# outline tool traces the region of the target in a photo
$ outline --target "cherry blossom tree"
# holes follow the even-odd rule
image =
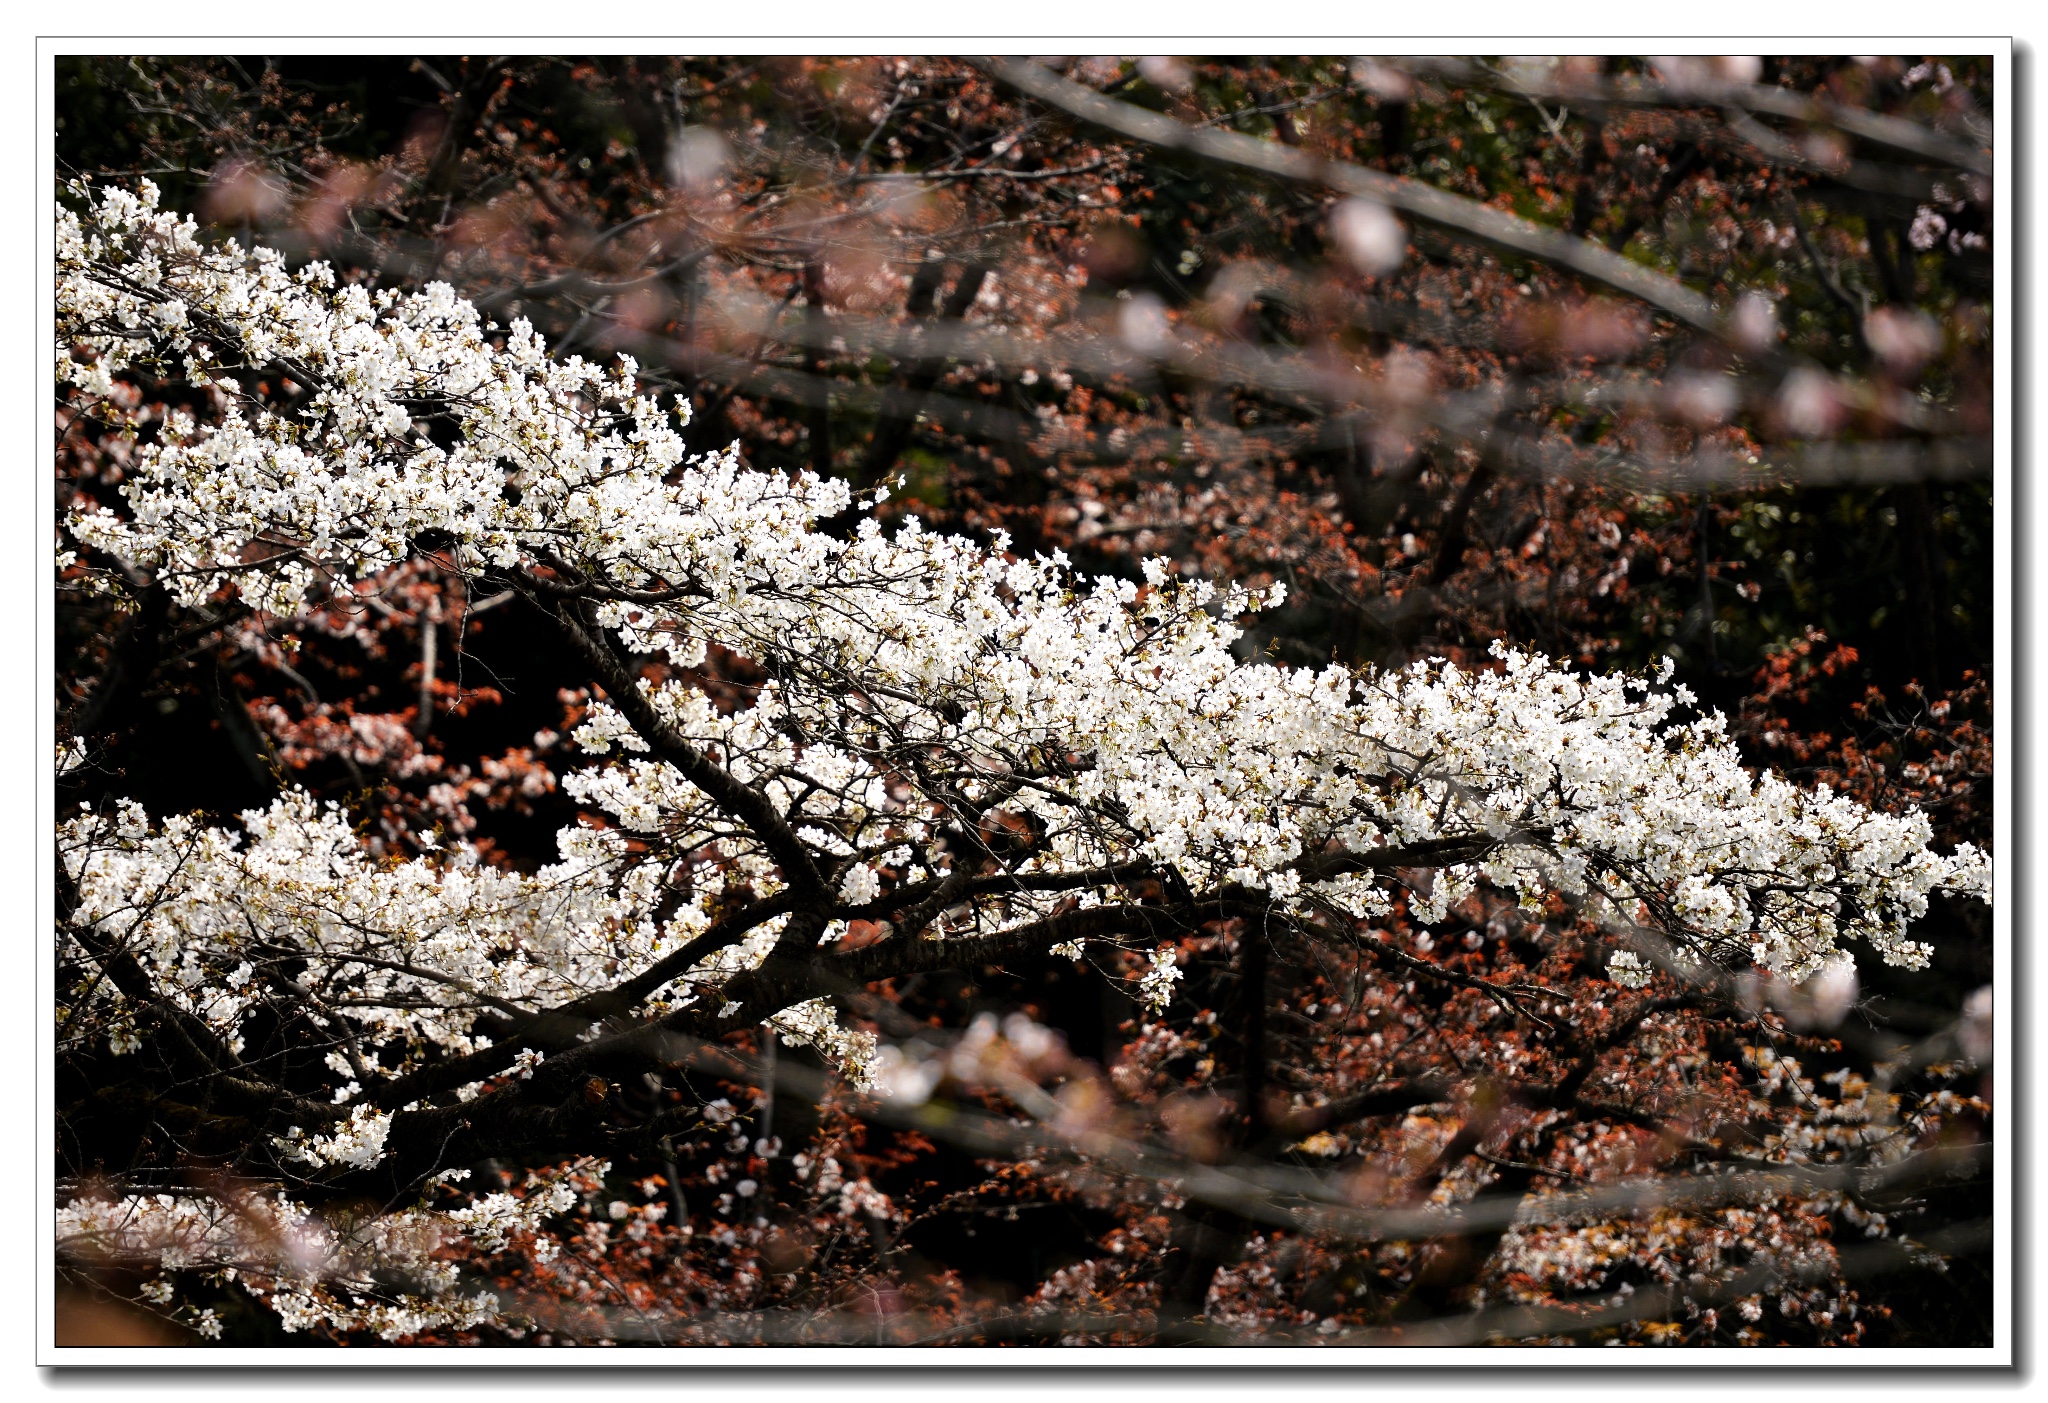
[[[1837,1077],[1827,1092],[1768,1036],[1733,1054],[1800,1111],[1751,1115],[1753,1158],[1794,1178],[1661,1189],[1660,1218],[1621,1247],[1608,1223],[1645,1209],[1592,1174],[1530,1219],[1536,1184],[1608,1157],[1627,1168],[1690,1106],[1677,1149],[1728,1150],[1701,1112],[1700,1050],[1759,1016],[1741,981],[1825,1006],[1860,958],[1914,969],[1931,953],[1913,929],[1933,898],[1989,898],[1989,860],[1968,841],[1938,850],[1929,820],[1746,768],[1724,721],[1661,671],[1592,675],[1504,645],[1467,664],[1281,666],[1246,650],[1246,626],[1284,603],[1286,587],[1216,585],[1149,558],[1130,576],[1081,574],[1067,558],[876,519],[891,484],[748,467],[734,450],[691,450],[689,403],[649,391],[633,362],[556,355],[525,319],[500,324],[444,283],[374,290],[261,246],[210,242],[147,186],[70,189],[58,222],[59,386],[67,422],[132,444],[110,493],[74,492],[58,525],[63,578],[132,622],[76,711],[57,764],[69,776],[106,764],[105,721],[151,649],[243,628],[279,665],[345,636],[428,563],[460,610],[504,599],[574,667],[559,788],[584,817],[559,829],[550,862],[511,863],[447,828],[371,833],[349,808],[296,787],[230,821],[112,798],[61,815],[58,1039],[68,1094],[59,1252],[130,1281],[134,1296],[218,1334],[224,1293],[264,1303],[280,1327],[417,1340],[536,1329],[595,1293],[662,1339],[662,1294],[609,1268],[694,1225],[674,1160],[737,1132],[740,1165],[784,1160],[764,1105],[802,1083],[822,1147],[730,1183],[708,1229],[758,1289],[786,1270],[796,1224],[867,1225],[874,1254],[907,1222],[846,1118],[874,1115],[910,1150],[945,1121],[920,1109],[940,1076],[1022,1111],[951,1132],[1021,1167],[1008,1181],[1096,1204],[1117,1183],[1138,1207],[1106,1266],[1048,1274],[1017,1323],[951,1300],[940,1278],[894,1288],[965,1329],[1173,1339],[1274,1319],[1278,1252],[1341,1295],[1347,1237],[1369,1241],[1397,1312],[1486,1305],[1456,1261],[1491,1262],[1531,1300],[1666,1231],[1665,1257],[1713,1276],[1694,1313],[1751,1301],[1727,1242],[1775,1231],[1808,1255],[1768,1281],[1835,1279],[1814,1214],[1877,1222],[1858,1171],[1912,1183],[1969,1097]],[[974,1024],[940,1057],[886,997],[916,980],[1030,960],[1099,967],[1130,989],[1139,1036],[1098,1076],[1033,1020]],[[1265,1013],[1275,965],[1373,1016],[1302,1059]],[[1470,1066],[1404,1065],[1398,1049],[1428,1020],[1465,1029]],[[1378,1184],[1339,1185],[1310,1166],[1331,1151],[1386,1165]],[[762,1304],[730,1282],[703,1288],[702,1329]],[[1627,1101],[1601,1095],[1612,1051],[1648,1043]],[[1808,1304],[1824,1337],[1850,1328],[1830,1287]],[[1570,939],[1515,953],[1516,932],[1549,921]],[[1792,1183],[1807,1227],[1764,1221]],[[622,1165],[642,1166],[637,1198],[606,1198]],[[1538,1314],[1486,1327],[1525,1336],[1560,1328]],[[703,1094],[720,1077],[761,1105]],[[1510,1203],[1470,1198],[1491,1175]]]

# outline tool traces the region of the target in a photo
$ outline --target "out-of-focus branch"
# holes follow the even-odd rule
[[[1145,378],[1161,368],[1212,384],[1256,387],[1274,396],[1295,397],[1320,420],[1327,406],[1356,407],[1366,423],[1411,421],[1483,452],[1499,469],[1541,477],[1645,476],[1677,482],[1754,482],[1770,469],[1705,450],[1678,460],[1615,459],[1594,470],[1567,462],[1553,449],[1529,458],[1519,445],[1531,443],[1499,432],[1503,412],[1528,405],[1554,405],[1569,393],[1551,386],[1487,386],[1465,392],[1416,394],[1324,359],[1178,337],[1143,352],[1111,337],[1070,333],[1037,336],[1005,335],[958,323],[912,327],[888,319],[851,315],[834,318],[830,334],[866,354],[989,363],[1013,373],[1051,365],[1093,378]],[[1057,420],[1042,426],[1008,410],[907,388],[845,385],[656,338],[644,338],[639,348],[710,376],[735,376],[749,387],[809,404],[819,395],[844,395],[852,404],[867,396],[895,415],[922,411],[965,432],[1034,439],[1064,432]],[[1836,382],[1839,394],[1915,433],[1951,447],[1928,449],[1929,477],[1988,476],[1990,444],[1956,435],[1953,415],[1867,382]],[[730,296],[706,304],[706,319],[734,335],[805,345],[813,332],[800,315],[782,313],[764,300]],[[1604,408],[1660,409],[1663,390],[1621,381],[1583,388],[1580,396]],[[1793,452],[1835,459],[1816,468],[1838,481],[1865,479],[1855,464],[1859,451],[1896,452],[1867,442],[1802,446]],[[1763,409],[1776,402],[1777,376],[1761,376],[1735,384]],[[1199,431],[1255,440],[1293,430],[1242,430],[1231,424],[1204,425]],[[1867,478],[1889,481],[1920,475],[1902,463],[1873,468]],[[1080,445],[1048,442],[1045,447],[1069,451]]]
[[[1309,1346],[1321,1348],[1451,1348],[1573,1336],[1681,1314],[1689,1305],[1720,1308],[1756,1295],[1833,1278],[1856,1283],[1938,1258],[1980,1252],[1993,1241],[1993,1224],[1982,1220],[1963,1223],[1919,1239],[1883,1241],[1840,1249],[1832,1264],[1763,1260],[1725,1279],[1608,1295],[1582,1306],[1508,1306],[1446,1314],[1393,1326],[1319,1333],[1314,1328],[1264,1329],[1191,1320],[1160,1322],[1148,1313],[1117,1314],[1045,1307],[1020,1309],[943,1324],[911,1313],[888,1318],[842,1310],[782,1309],[664,1314],[661,1321],[691,1343],[780,1345],[873,1344],[928,1345],[1086,1337],[1135,1337],[1170,1345]],[[629,1343],[655,1338],[644,1312],[581,1307],[604,1318],[604,1338]],[[551,1301],[512,1299],[512,1306],[546,1310]]]
[[[1593,108],[1619,106],[1695,108],[1713,106],[1824,126],[1901,154],[1987,176],[1994,170],[1989,152],[1916,122],[1831,102],[1775,86],[1723,81],[1701,74],[1678,85],[1636,75],[1603,78],[1595,75],[1495,68],[1456,58],[1384,59],[1390,67],[1465,85],[1491,88],[1541,100]]]
[[[1312,152],[1227,131],[1195,129],[1164,115],[1105,97],[1029,61],[994,58],[976,61],[990,73],[1019,90],[1078,119],[1128,139],[1284,180],[1319,185],[1380,204],[1448,231],[1569,271],[1585,280],[1639,300],[1706,335],[1721,339],[1732,335],[1706,296],[1592,242],[1524,220],[1470,199],[1416,181],[1321,157]]]
[[[1867,1196],[1980,1175],[1991,1163],[1988,1145],[1949,1147],[1916,1152],[1888,1165],[1768,1165],[1649,1177],[1532,1194],[1484,1194],[1459,1204],[1384,1208],[1359,1206],[1347,1176],[1253,1161],[1206,1164],[1113,1131],[1014,1120],[949,1104],[878,1096],[864,1101],[857,1114],[882,1123],[909,1128],[976,1154],[1077,1157],[1077,1165],[1166,1187],[1182,1199],[1209,1203],[1273,1225],[1369,1240],[1419,1241],[1501,1230],[1511,1226],[1599,1219],[1658,1209],[1686,1210],[1763,1202],[1772,1198],[1844,1191]],[[756,1059],[676,1033],[663,1032],[641,1042],[647,1053],[664,1061],[758,1082],[769,1071]],[[772,1073],[782,1093],[816,1102],[829,1092],[826,1074],[782,1057]],[[1058,1104],[1040,1095],[1043,1112],[1051,1117]]]

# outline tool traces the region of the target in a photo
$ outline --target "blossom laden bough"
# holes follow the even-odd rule
[[[494,327],[444,285],[373,293],[267,250],[209,244],[143,192],[80,191],[59,218],[59,378],[70,394],[109,397],[114,375],[143,368],[218,390],[214,418],[178,417],[135,457],[120,503],[81,504],[64,525],[110,578],[151,580],[186,608],[233,597],[288,633],[315,607],[374,591],[381,575],[424,552],[547,617],[604,693],[572,733],[590,761],[561,784],[600,823],[563,829],[554,865],[514,873],[461,843],[402,862],[373,860],[344,814],[294,790],[229,829],[128,804],[62,824],[66,957],[105,971],[60,1017],[60,1036],[132,1053],[151,1019],[168,1017],[184,1058],[267,1125],[274,1172],[303,1195],[415,1189],[455,1162],[488,1158],[497,1132],[552,1151],[572,1132],[607,1135],[608,1061],[665,1036],[763,1025],[871,1085],[880,1066],[875,1035],[842,1025],[836,1000],[879,979],[1108,943],[1152,952],[1138,998],[1160,1013],[1183,975],[1169,942],[1221,917],[1246,916],[1338,942],[1399,911],[1435,924],[1483,886],[1538,910],[1558,898],[1621,931],[1657,931],[1676,970],[1725,962],[1799,982],[1863,945],[1889,964],[1919,967],[1930,952],[1909,933],[1937,891],[1988,899],[1989,860],[1970,846],[1938,854],[1923,815],[1887,814],[1744,767],[1718,716],[1685,719],[1694,698],[1661,676],[1589,678],[1503,646],[1483,671],[1423,660],[1394,673],[1242,660],[1240,621],[1283,595],[1176,579],[1156,560],[1137,580],[1080,577],[1060,552],[1032,559],[904,522],[886,533],[842,481],[749,471],[733,452],[688,453],[679,417],[639,392],[632,367],[553,359],[527,324]],[[336,1084],[319,1098],[283,1090],[239,1065],[250,1025],[292,999]],[[741,706],[722,706],[693,676],[714,648],[758,663],[765,678]],[[340,1320],[305,1278],[271,1297],[287,1318]],[[1606,965],[1615,985],[1643,988],[1650,967],[1623,948]],[[485,1224],[512,1210],[486,1197],[446,1221]]]

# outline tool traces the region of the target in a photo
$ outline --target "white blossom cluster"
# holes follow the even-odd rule
[[[1859,1307],[1837,1295],[1840,1260],[1835,1245],[1813,1223],[1831,1212],[1868,1223],[1873,1237],[1883,1231],[1882,1215],[1864,1215],[1846,1195],[1830,1192],[1795,1201],[1777,1200],[1757,1206],[1731,1206],[1694,1213],[1655,1208],[1629,1221],[1586,1224],[1524,1223],[1509,1230],[1500,1246],[1506,1298],[1532,1304],[1566,1293],[1584,1300],[1605,1292],[1609,1301],[1626,1299],[1635,1289],[1625,1275],[1638,1273],[1661,1285],[1711,1282],[1768,1267],[1795,1281],[1802,1274],[1820,1283],[1803,1289],[1790,1283],[1779,1307],[1783,1314],[1811,1313],[1815,1325],[1827,1327],[1838,1314],[1853,1320]],[[1753,1297],[1736,1305],[1741,1320],[1753,1322],[1761,1318]],[[1673,1327],[1646,1324],[1647,1338],[1655,1340]]]
[[[1609,980],[1620,987],[1631,989],[1645,988],[1650,982],[1654,971],[1634,952],[1623,950],[1610,955],[1607,968]]]
[[[1504,652],[1500,671],[1469,673],[1427,662],[1385,677],[1240,663],[1231,619],[1265,601],[1147,569],[1148,583],[1076,580],[1060,556],[1029,561],[906,525],[891,537],[868,521],[850,542],[813,528],[851,500],[843,483],[744,471],[730,453],[689,458],[674,426],[634,390],[630,363],[609,376],[576,359],[555,363],[522,324],[492,341],[473,309],[440,284],[406,297],[339,287],[319,264],[290,275],[278,254],[209,248],[144,194],[104,191],[84,216],[65,212],[59,237],[61,370],[82,387],[150,347],[232,346],[242,362],[298,370],[311,397],[295,414],[225,419],[143,452],[126,487],[130,515],[81,511],[71,525],[80,538],[169,578],[193,601],[225,585],[267,610],[295,608],[317,572],[361,576],[396,561],[422,532],[441,531],[477,569],[559,562],[604,587],[601,619],[631,647],[693,664],[712,640],[778,669],[753,705],[726,715],[686,683],[650,689],[648,700],[671,731],[769,798],[853,907],[945,859],[931,849],[940,820],[964,806],[998,804],[1039,831],[1019,876],[1140,861],[1177,872],[1193,890],[1227,883],[1261,892],[1299,914],[1380,915],[1389,902],[1382,872],[1329,870],[1331,857],[1461,836],[1491,850],[1445,868],[1413,906],[1433,919],[1483,879],[1537,901],[1556,890],[1626,922],[1652,917],[1698,948],[1735,952],[1793,980],[1813,971],[1844,936],[1862,938],[1892,963],[1921,964],[1927,952],[1904,934],[1936,888],[1986,894],[1989,864],[1975,850],[1933,854],[1924,817],[1877,815],[1848,800],[1747,773],[1716,719],[1674,724],[1685,691],[1561,672],[1542,658]],[[749,880],[786,880],[763,846],[603,706],[577,733],[589,750],[625,752],[623,762],[570,777],[569,790],[632,830],[664,832],[678,849],[712,843]],[[971,917],[1000,926],[1044,916],[1063,896],[1008,891]],[[463,437],[445,450],[414,428],[406,404],[445,406]]]
[[[819,998],[793,1005],[768,1019],[768,1025],[789,1042],[811,1047],[838,1066],[849,1083],[859,1089],[869,1089],[876,1085],[879,1070],[876,1035],[862,1030],[844,1028],[838,1023],[835,1010],[828,1000]]]
[[[241,1284],[268,1302],[288,1332],[326,1325],[345,1331],[367,1330],[393,1340],[436,1328],[465,1329],[499,1318],[499,1302],[489,1292],[464,1293],[448,1250],[467,1239],[486,1250],[500,1250],[514,1231],[533,1238],[543,1218],[567,1208],[566,1189],[539,1181],[523,1200],[497,1194],[474,1207],[449,1213],[417,1208],[341,1224],[294,1204],[281,1192],[272,1198],[182,1194],[131,1195],[115,1200],[82,1196],[58,1210],[58,1250],[72,1259],[105,1262],[164,1273],[143,1288],[144,1297],[162,1306],[175,1298],[174,1277],[188,1273]],[[391,1287],[393,1277],[405,1279],[408,1289]]]
[[[529,876],[493,869],[463,846],[402,863],[372,861],[342,815],[295,793],[242,816],[242,834],[129,805],[62,824],[59,856],[77,894],[70,935],[125,948],[165,998],[238,1050],[240,1025],[288,957],[294,996],[337,1033],[337,1075],[381,1076],[479,1046],[478,1011],[537,1011],[613,986],[707,931],[727,892],[796,893],[821,916],[825,947],[862,919],[902,942],[990,935],[1139,899],[1140,888],[1259,903],[1279,918],[1319,924],[1384,917],[1402,898],[1423,922],[1438,920],[1483,882],[1537,908],[1557,894],[1618,927],[1655,926],[1683,959],[1725,958],[1798,982],[1856,939],[1895,965],[1926,963],[1909,930],[1937,890],[1989,899],[1990,862],[1975,848],[1933,852],[1928,822],[1746,771],[1719,718],[1679,720],[1691,697],[1662,678],[1584,677],[1505,648],[1490,671],[1425,661],[1395,673],[1280,668],[1239,658],[1236,619],[1281,597],[1173,579],[1152,561],[1143,582],[1077,578],[1061,554],[1031,560],[920,528],[820,530],[821,521],[865,509],[841,482],[747,471],[732,452],[689,455],[674,417],[637,391],[633,368],[553,359],[527,323],[497,329],[440,283],[407,295],[340,285],[320,263],[292,272],[278,253],[209,244],[143,192],[101,191],[59,215],[57,373],[70,394],[109,396],[113,373],[138,365],[224,388],[215,422],[181,418],[134,457],[120,504],[83,504],[65,523],[78,542],[153,576],[189,607],[228,591],[288,626],[302,608],[367,587],[429,539],[463,570],[547,599],[576,596],[627,650],[693,668],[715,644],[761,663],[768,677],[750,704],[726,712],[690,682],[636,683],[655,726],[598,703],[573,737],[595,759],[563,788],[617,827],[564,829],[559,862]],[[876,1047],[809,992],[758,1016],[871,1081]],[[794,918],[784,912],[705,961],[650,1004],[657,1011],[766,960]],[[286,1141],[316,1165],[376,1163],[388,1123],[360,1107],[336,1130]],[[94,981],[59,1029],[136,1047],[135,1014],[111,981]],[[1141,980],[1141,999],[1162,1009],[1182,973],[1163,950]],[[708,766],[766,805],[772,820],[705,789]],[[1650,971],[1623,951],[1609,971],[1632,988]],[[660,859],[630,860],[626,834],[648,839]]]
[[[395,1049],[387,1066],[361,1051],[351,1076],[400,1073],[428,1046],[461,1053],[478,1045],[470,1030],[484,1007],[549,1007],[610,984],[684,943],[709,921],[700,904],[686,905],[664,923],[651,918],[653,868],[620,871],[618,839],[586,828],[564,830],[561,861],[528,877],[484,866],[466,845],[430,860],[383,866],[370,858],[343,814],[296,791],[242,817],[242,835],[174,815],[155,828],[132,802],[105,816],[84,811],[59,827],[59,857],[78,894],[72,924],[118,943],[147,973],[157,994],[203,1022],[233,1053],[242,1050],[241,1022],[258,1007],[280,958],[303,964],[289,991],[308,1001],[306,1016],[347,1044]],[[135,1046],[131,1009],[111,981],[97,981],[78,1006],[59,1011],[61,1036],[105,1032],[118,1052]],[[306,1142],[298,1155],[314,1163],[373,1163],[381,1137],[366,1127],[340,1142]]]
[[[289,1155],[318,1167],[341,1164],[356,1168],[371,1168],[381,1160],[392,1117],[389,1113],[380,1113],[367,1106],[357,1106],[351,1113],[349,1119],[330,1134],[308,1139],[301,1127],[291,1127],[279,1142]]]
[[[1155,1013],[1163,1012],[1170,1003],[1174,985],[1184,977],[1184,972],[1177,967],[1175,953],[1170,949],[1162,948],[1152,953],[1150,966],[1140,978],[1139,1001]]]
[[[405,558],[417,537],[439,531],[472,559],[508,565],[547,548],[620,584],[686,579],[710,598],[737,598],[764,580],[793,585],[824,562],[822,550],[792,550],[807,519],[848,505],[845,485],[745,473],[731,454],[688,460],[672,419],[637,392],[630,360],[609,373],[576,357],[554,362],[528,324],[516,321],[494,346],[474,308],[441,282],[409,295],[339,285],[324,263],[291,272],[275,250],[205,246],[194,222],[158,210],[156,189],[145,182],[140,195],[104,188],[83,215],[62,209],[57,228],[59,381],[105,396],[113,373],[138,362],[156,363],[201,385],[245,374],[289,381],[305,398],[288,417],[230,398],[219,422],[202,426],[185,415],[137,456],[138,476],[127,490],[130,516],[81,509],[68,524],[77,539],[149,568],[187,605],[232,582],[248,602],[281,615],[294,611],[318,578],[362,579]],[[454,449],[438,448],[414,413],[450,416],[463,433]]]

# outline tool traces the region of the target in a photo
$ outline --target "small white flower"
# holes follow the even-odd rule
[[[1631,989],[1639,989],[1649,985],[1654,975],[1654,970],[1649,966],[1634,952],[1623,950],[1613,953],[1608,959],[1607,972],[1609,980],[1620,987]]]
[[[1155,1013],[1162,1012],[1171,1002],[1174,984],[1184,978],[1184,972],[1177,967],[1175,953],[1171,948],[1162,946],[1151,955],[1151,966],[1140,979],[1139,1001]]]

